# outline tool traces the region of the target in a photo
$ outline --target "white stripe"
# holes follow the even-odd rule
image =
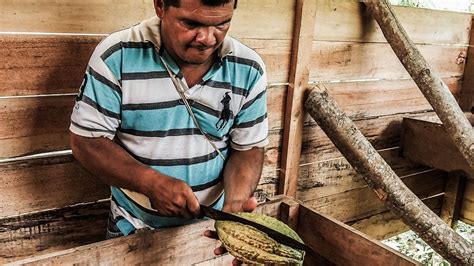
[[[118,131],[117,135],[126,148],[138,156],[150,159],[163,159],[190,158],[202,156],[212,153],[214,150],[203,135],[168,136],[164,138],[144,137],[129,135]],[[214,142],[219,149],[224,148],[228,145],[226,143],[227,139],[226,137],[223,141],[216,141]]]
[[[81,101],[75,103],[74,109],[71,116],[71,121],[80,121],[79,125],[87,128],[91,128],[103,131],[115,132],[119,125],[120,121],[116,119],[106,116],[93,107]]]
[[[111,208],[112,216],[115,221],[116,217],[121,216],[125,218],[128,222],[130,222],[135,229],[139,229],[146,228],[152,229],[154,228],[146,224],[142,221],[131,216],[126,210],[119,206],[113,201],[109,201],[111,202],[110,210]]]
[[[178,94],[174,89],[173,84],[170,78],[165,78],[161,79],[139,80],[123,80],[122,83],[123,90],[122,99],[123,104],[135,104],[152,103],[170,101],[176,100],[180,99]]]

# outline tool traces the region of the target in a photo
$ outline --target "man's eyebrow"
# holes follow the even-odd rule
[[[190,19],[184,18],[180,20],[183,21],[183,22],[198,26],[216,26],[225,24],[231,22],[231,18],[219,23],[215,24],[204,24],[198,21]]]

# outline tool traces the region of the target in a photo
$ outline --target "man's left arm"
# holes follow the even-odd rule
[[[264,158],[264,148],[253,148],[245,151],[240,151],[232,149],[224,170],[224,182],[225,196],[223,210],[228,212],[249,211],[253,211],[257,204],[256,199],[252,196],[258,184],[262,170]]]

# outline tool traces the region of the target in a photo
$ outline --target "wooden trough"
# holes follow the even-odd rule
[[[113,265],[151,264],[162,265],[229,265],[233,258],[230,254],[215,258],[212,251],[220,244],[216,241],[203,236],[203,232],[208,229],[213,229],[214,220],[207,220],[196,224],[152,231],[142,231],[136,234],[125,237],[103,241],[66,250],[33,257],[13,262],[6,265],[69,265],[73,264],[88,265],[96,265],[100,264]],[[312,210],[288,197],[278,196],[273,199],[259,206],[256,212],[265,214],[280,219],[292,227],[313,250],[315,254],[307,254],[304,261],[305,265],[405,265],[417,265],[416,261],[406,257],[348,226],[328,216]]]

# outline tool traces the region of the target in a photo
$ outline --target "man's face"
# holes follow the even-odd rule
[[[162,40],[167,50],[179,65],[186,64],[202,64],[213,59],[212,56],[216,50],[222,43],[226,34],[229,29],[231,20],[233,13],[234,2],[232,1],[223,6],[217,6],[215,7],[202,5],[200,0],[181,0],[179,8],[171,6],[165,9],[160,5],[155,5],[157,15],[161,18],[161,28]]]

